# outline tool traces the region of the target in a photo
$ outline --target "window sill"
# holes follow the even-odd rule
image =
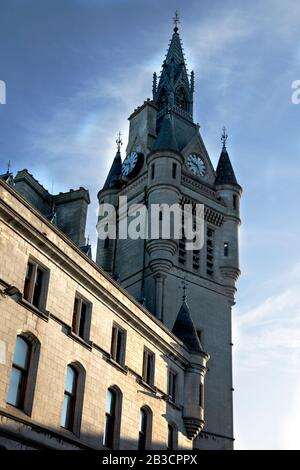
[[[146,382],[142,379],[140,379],[139,382],[139,384],[143,386],[145,388],[151,391],[152,393],[157,394],[157,388],[153,385],[151,385]]]
[[[11,414],[20,419],[27,419],[31,417],[31,415],[27,413],[22,409],[15,406],[9,403],[6,403],[6,407],[5,407]]]
[[[127,375],[128,371],[128,367],[124,365],[124,366],[118,363],[109,355],[106,359],[106,361],[119,370],[123,373]]]
[[[68,336],[74,340],[79,343],[86,348],[90,350],[92,350],[92,343],[93,342],[89,341],[88,342],[76,334],[72,331],[71,330],[67,332],[67,336]]]
[[[47,321],[49,320],[49,312],[45,310],[43,311],[39,309],[22,297],[18,302],[21,305],[35,314],[44,320]]]

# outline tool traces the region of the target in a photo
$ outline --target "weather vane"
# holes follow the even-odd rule
[[[180,23],[178,11],[176,9],[175,15],[173,19],[174,23],[174,30],[178,31],[176,30],[178,30],[178,26]]]
[[[119,132],[117,140],[116,139],[117,147],[118,151],[120,152],[121,147],[123,144],[121,137],[121,132]]]
[[[226,127],[224,125],[223,129],[222,138],[221,136],[221,141],[223,144],[223,148],[226,148],[226,144],[228,137],[228,135],[226,131]]]

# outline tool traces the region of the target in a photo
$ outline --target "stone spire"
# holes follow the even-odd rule
[[[183,297],[183,302],[176,319],[172,331],[185,345],[191,352],[203,353],[203,349],[200,342],[196,329],[190,314],[189,308],[187,303],[187,299],[185,291]]]
[[[193,106],[193,83],[189,81],[185,60],[178,28],[179,20],[178,13],[176,12],[174,20],[174,28],[173,33],[167,54],[162,66],[162,69],[158,85],[157,87],[153,87],[153,100],[158,105],[160,114],[162,114],[170,109],[175,111],[177,110],[182,116],[192,120]]]
[[[122,166],[121,151],[122,142],[121,138],[121,134],[119,133],[118,139],[116,140],[117,146],[117,152],[114,159],[108,175],[104,185],[102,189],[114,189],[119,187],[120,185],[121,170]]]
[[[215,185],[233,185],[238,186],[238,184],[231,162],[227,151],[226,144],[228,137],[224,126],[223,133],[221,139],[223,145],[216,171],[216,178]]]

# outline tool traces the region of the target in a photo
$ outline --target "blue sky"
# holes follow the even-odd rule
[[[89,188],[93,203],[90,207],[88,233],[95,242],[96,195],[104,180],[115,152],[116,133],[121,130],[126,145],[129,114],[151,94],[152,72],[159,72],[172,30],[172,18],[177,7],[181,17],[180,32],[190,70],[194,69],[196,78],[195,121],[200,123],[204,140],[215,166],[220,152],[220,135],[222,126],[226,124],[229,135],[228,149],[239,181],[245,189],[242,203],[241,256],[242,275],[234,314],[234,342],[235,422],[236,448],[300,449],[299,419],[300,415],[300,255],[298,239],[300,231],[299,205],[300,151],[299,125],[300,107],[292,104],[292,82],[300,78],[300,4],[298,0],[210,1],[128,0],[0,0],[0,78],[7,84],[7,104],[0,107],[0,172],[5,172],[8,159],[12,161],[14,172],[26,167],[46,187],[57,192],[83,186]]]

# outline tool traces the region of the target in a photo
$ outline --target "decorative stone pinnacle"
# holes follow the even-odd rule
[[[11,166],[11,161],[9,160],[7,164],[7,174],[11,173],[10,172]]]
[[[118,152],[120,152],[121,148],[121,147],[123,144],[121,137],[121,132],[119,132],[118,137],[116,141]]]
[[[223,144],[223,149],[226,149],[226,143],[228,139],[228,135],[226,131],[226,127],[224,125],[223,130],[223,132],[221,137],[221,141]]]

